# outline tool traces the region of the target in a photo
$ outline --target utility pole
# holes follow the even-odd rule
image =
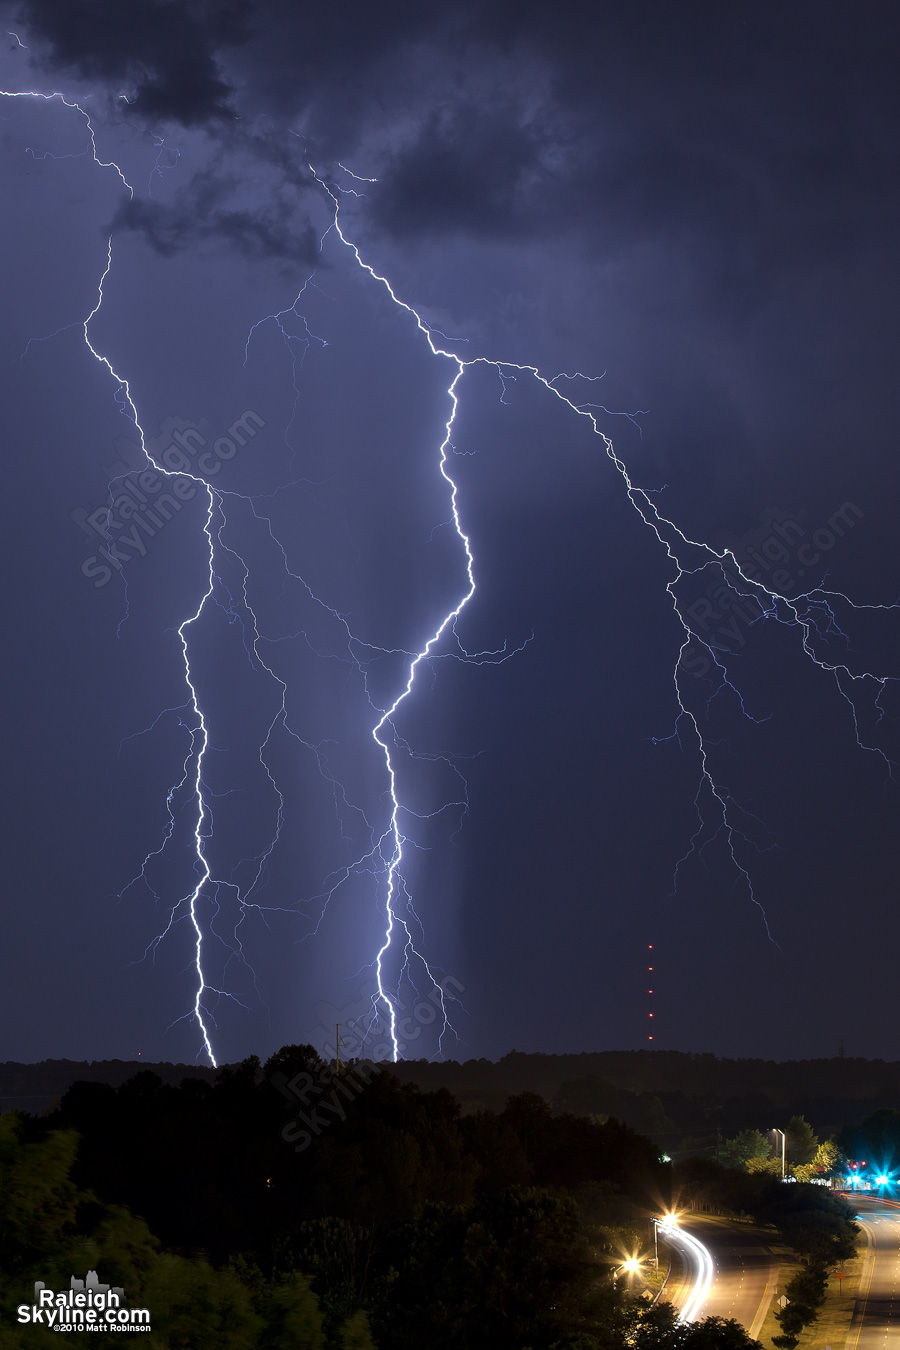
[[[339,1028],[340,1024],[336,1022],[335,1027],[336,1072],[340,1072],[342,1067],[340,1056],[340,1048],[344,1043],[341,1038],[339,1032]]]

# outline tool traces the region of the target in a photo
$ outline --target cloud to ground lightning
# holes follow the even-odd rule
[[[201,593],[190,600],[176,628],[183,666],[185,701],[159,715],[173,718],[188,740],[168,794],[163,836],[124,889],[144,883],[155,896],[153,869],[175,840],[182,810],[190,810],[191,883],[173,898],[160,896],[168,918],[146,954],[187,931],[194,982],[193,1002],[183,1013],[196,1027],[200,1053],[216,1064],[215,1007],[238,996],[207,974],[210,945],[224,945],[235,960],[245,961],[240,927],[249,914],[300,913],[311,917],[310,939],[351,878],[369,877],[377,895],[382,935],[369,961],[372,985],[370,1023],[384,1019],[394,1059],[403,1054],[398,1021],[403,981],[436,996],[443,1034],[455,1034],[440,961],[430,948],[418,916],[408,869],[417,812],[401,788],[400,762],[438,760],[453,774],[460,792],[426,815],[428,820],[451,812],[461,818],[469,808],[465,778],[454,755],[423,755],[399,728],[404,708],[436,661],[495,664],[514,659],[523,644],[471,651],[460,636],[465,612],[476,595],[479,567],[453,468],[453,433],[468,374],[481,367],[497,372],[504,402],[509,381],[527,378],[593,431],[604,460],[668,566],[666,593],[681,636],[673,653],[672,694],[673,723],[658,739],[676,738],[694,758],[696,829],[674,867],[673,889],[683,888],[688,867],[719,841],[724,843],[733,879],[756,909],[769,936],[776,941],[752,877],[752,853],[759,847],[760,821],[735,799],[717,766],[717,744],[706,727],[713,702],[728,700],[750,722],[763,720],[764,713],[745,704],[731,651],[704,631],[690,588],[715,573],[755,625],[776,625],[792,634],[814,677],[830,680],[846,708],[858,746],[879,759],[889,779],[896,774],[886,699],[897,678],[888,670],[862,668],[855,658],[848,630],[861,613],[896,611],[897,605],[860,604],[820,583],[795,596],[773,589],[731,551],[692,537],[661,509],[659,490],[642,487],[600,423],[610,412],[589,398],[596,375],[555,373],[493,355],[460,356],[448,339],[367,260],[342,221],[342,195],[360,199],[373,180],[337,166],[333,173],[298,162],[297,171],[319,195],[331,216],[318,244],[336,239],[350,263],[405,316],[447,375],[445,420],[436,427],[432,448],[459,554],[457,599],[412,649],[373,645],[354,632],[347,618],[294,569],[274,522],[268,496],[218,488],[192,469],[172,470],[156,458],[142,426],[130,383],[90,336],[114,262],[114,236],[110,236],[95,304],[83,321],[84,343],[107,374],[121,412],[135,426],[146,461],[162,477],[189,477],[205,496],[204,542],[205,576]],[[229,528],[232,511],[248,513],[281,558],[285,575],[302,586],[310,602],[343,634],[341,659],[362,681],[371,711],[369,734],[382,763],[386,811],[373,819],[331,769],[326,749],[303,736],[290,719],[287,682],[264,651],[267,640],[249,594],[252,568]],[[276,708],[257,751],[274,806],[271,836],[245,870],[249,879],[239,884],[232,870],[221,876],[210,859],[216,819],[206,776],[213,735],[194,661],[196,629],[214,606],[240,625],[246,656],[276,689]],[[285,819],[286,797],[273,767],[272,744],[279,735],[314,761],[333,792],[338,812],[354,813],[363,823],[367,846],[325,878],[319,894],[291,904],[265,904],[263,889]],[[289,356],[293,398],[284,440],[291,451],[306,354],[330,340],[312,332],[302,310],[304,294],[317,273],[311,271],[286,309],[260,317],[247,335],[243,362],[254,360],[254,342],[263,325],[273,325]],[[99,171],[116,173],[130,201],[136,194],[117,163],[100,157],[90,115],[59,93],[25,92],[2,97],[54,101],[85,121],[89,151]],[[370,663],[388,656],[403,670],[389,698],[376,693],[369,682]],[[150,187],[182,154],[158,136]],[[686,655],[693,644],[705,652],[710,669],[703,686],[689,680]],[[226,893],[239,915],[226,941],[218,922]]]

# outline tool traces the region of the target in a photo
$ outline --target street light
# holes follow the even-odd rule
[[[612,1275],[613,1282],[616,1283],[618,1275],[623,1271],[627,1271],[631,1275],[640,1270],[642,1263],[639,1259],[633,1257],[626,1260],[620,1265],[613,1270]]]
[[[773,1127],[771,1132],[776,1133],[776,1135],[781,1135],[782,1145],[782,1181],[785,1177],[785,1132],[774,1127]]]

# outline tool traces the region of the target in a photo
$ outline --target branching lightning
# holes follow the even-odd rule
[[[190,784],[195,806],[193,833],[196,884],[171,910],[167,927],[157,940],[156,945],[176,921],[181,911],[186,913],[193,931],[193,964],[197,975],[193,1007],[190,1013],[198,1026],[204,1049],[211,1063],[216,1064],[208,1023],[212,1015],[205,1001],[211,993],[219,997],[234,997],[225,991],[211,988],[205,978],[203,961],[204,935],[199,912],[201,898],[213,879],[206,853],[206,843],[210,833],[210,812],[204,794],[203,767],[209,744],[207,721],[202,711],[193,677],[188,637],[191,626],[197,623],[213,593],[215,582],[215,553],[211,523],[221,501],[210,485],[199,476],[186,473],[207,495],[207,511],[204,531],[208,545],[208,585],[195,611],[182,621],[177,630],[183,654],[185,681],[188,691],[190,750],[181,781],[170,790],[168,797],[169,820],[163,845],[164,849],[174,827],[172,800],[181,789]],[[107,241],[106,264],[99,280],[96,303],[83,321],[84,343],[94,359],[105,368],[115,383],[115,398],[122,412],[133,424],[138,434],[141,450],[152,467],[163,476],[172,477],[171,471],[155,459],[149,450],[128,380],[118,373],[109,359],[95,348],[90,338],[90,326],[103,304],[105,284],[112,268],[113,243],[111,235]],[[66,99],[61,93],[8,93],[3,90],[3,97],[40,99],[47,102],[57,100],[83,117],[88,131],[90,152],[97,167],[115,171],[132,199],[135,191],[116,162],[102,160],[98,155],[94,128],[89,115],[83,107]],[[144,861],[140,875],[145,878],[147,861],[162,850],[154,850]]]
[[[179,468],[205,495],[205,581],[201,598],[177,627],[187,696],[180,706],[169,710],[189,738],[180,776],[169,790],[164,835],[121,894],[140,881],[153,890],[147,870],[172,841],[181,804],[190,801],[193,883],[168,910],[168,922],[144,954],[152,954],[180,921],[189,924],[195,981],[193,1004],[184,1015],[196,1024],[205,1056],[216,1065],[213,1036],[215,1001],[236,997],[207,980],[205,954],[210,940],[225,941],[215,928],[221,889],[235,896],[241,923],[246,913],[296,912],[297,906],[265,906],[258,897],[285,818],[285,798],[271,767],[269,752],[279,730],[311,756],[334,793],[336,812],[358,812],[368,836],[367,848],[331,874],[320,893],[304,903],[319,908],[319,920],[350,877],[369,874],[376,880],[384,934],[371,962],[374,982],[372,1013],[386,1019],[395,1060],[402,1052],[398,1023],[400,981],[425,976],[440,1006],[443,1033],[453,1030],[438,966],[426,954],[405,865],[412,847],[406,820],[422,818],[403,797],[397,772],[400,756],[420,757],[397,727],[403,708],[433,662],[447,659],[479,664],[505,662],[522,647],[468,651],[459,634],[460,620],[476,593],[476,560],[460,509],[459,486],[452,472],[452,438],[466,372],[480,366],[497,372],[503,403],[510,382],[530,379],[591,427],[635,511],[665,557],[670,575],[665,587],[680,634],[673,670],[674,724],[669,737],[690,745],[697,763],[696,829],[673,873],[676,890],[686,865],[723,839],[735,876],[770,932],[764,908],[755,894],[747,859],[760,823],[736,800],[715,769],[715,747],[684,684],[687,648],[696,642],[708,656],[713,673],[704,711],[719,697],[732,700],[741,714],[755,722],[730,672],[728,652],[705,634],[684,597],[685,584],[715,571],[756,622],[778,624],[796,633],[802,652],[817,671],[830,678],[849,709],[858,746],[880,757],[891,779],[896,766],[884,745],[862,732],[862,697],[871,690],[879,727],[890,673],[852,668],[848,640],[837,613],[898,608],[890,605],[857,605],[844,595],[818,586],[794,598],[767,587],[727,548],[719,550],[688,535],[656,505],[661,490],[639,487],[598,420],[610,410],[577,397],[577,390],[602,378],[574,372],[547,376],[536,366],[483,356],[463,357],[421,316],[362,255],[341,224],[341,193],[360,197],[309,166],[312,182],[330,205],[330,221],[319,246],[332,232],[359,268],[415,326],[435,359],[447,364],[447,414],[436,452],[438,470],[447,487],[449,520],[458,542],[463,576],[458,598],[415,650],[373,645],[355,634],[342,614],[317,595],[291,564],[260,496],[246,496],[212,487],[201,475]],[[265,637],[249,596],[250,568],[230,538],[225,502],[242,503],[279,553],[285,571],[344,633],[346,663],[360,676],[372,710],[371,737],[384,766],[387,820],[372,823],[331,771],[324,747],[304,739],[288,719],[288,686],[264,652]],[[209,859],[214,819],[204,770],[212,742],[192,660],[192,634],[209,608],[216,605],[242,624],[247,657],[281,692],[258,753],[273,796],[275,816],[272,838],[251,862],[249,882],[217,876]],[[300,371],[310,347],[329,343],[312,332],[298,305],[314,277],[308,276],[291,306],[260,319],[247,334],[244,362],[260,325],[274,322],[290,358],[294,399],[284,439],[288,447],[300,396]],[[102,305],[114,254],[111,236],[95,304],[83,322],[84,345],[113,381],[116,402],[137,431],[146,460],[161,476],[175,475],[152,455],[129,384],[91,340],[91,326]],[[58,101],[85,120],[91,154],[97,167],[115,172],[131,198],[135,192],[117,163],[99,158],[92,120],[84,108],[58,93],[3,93],[3,97]],[[369,662],[387,656],[402,659],[404,672],[392,699],[378,699],[369,687]],[[437,755],[458,777],[460,793],[426,818],[450,809],[466,813],[466,782],[453,756]],[[156,136],[157,157],[149,183],[175,164],[180,154]],[[226,563],[238,567],[242,581],[233,594],[222,579]],[[231,951],[241,960],[244,952],[235,926]],[[375,182],[337,167],[360,185]],[[638,412],[620,413],[640,429]],[[835,642],[844,642],[848,654],[835,657]],[[400,969],[390,976],[389,960]]]
[[[719,568],[727,585],[738,595],[756,606],[759,620],[771,620],[798,632],[803,653],[818,670],[833,677],[838,692],[850,708],[857,745],[881,757],[891,779],[896,766],[882,746],[865,742],[860,735],[860,709],[852,694],[853,687],[875,686],[874,706],[882,713],[881,697],[894,677],[883,672],[853,671],[846,660],[834,660],[816,650],[835,634],[848,641],[835,616],[833,605],[839,602],[851,609],[897,610],[897,605],[856,605],[846,595],[817,587],[793,598],[766,587],[741,566],[734,552],[693,539],[660,511],[653,499],[657,491],[637,486],[610,439],[598,424],[597,413],[610,411],[593,402],[578,402],[558,387],[561,382],[594,382],[603,377],[564,372],[548,378],[537,367],[482,357],[464,359],[436,342],[437,333],[412,306],[397,296],[388,279],[376,272],[341,230],[339,197],[311,168],[333,202],[335,231],[361,268],[384,287],[393,302],[411,315],[435,356],[448,360],[456,372],[448,388],[451,410],[440,449],[440,470],[450,485],[454,526],[465,549],[468,590],[410,664],[407,684],[393,705],[386,710],[372,733],[384,749],[394,805],[392,832],[395,850],[389,873],[387,934],[378,961],[390,946],[393,917],[391,906],[394,879],[401,864],[403,840],[397,825],[398,801],[390,751],[380,737],[412,690],[418,667],[425,661],[448,627],[452,628],[475,592],[474,559],[458,513],[457,488],[448,471],[447,452],[458,405],[457,387],[466,369],[479,365],[493,366],[500,377],[504,398],[507,380],[515,378],[514,372],[530,376],[580,417],[587,419],[624,485],[630,503],[663,550],[673,573],[665,587],[683,636],[674,665],[673,682],[676,710],[673,736],[681,740],[682,728],[688,729],[698,757],[699,779],[694,803],[698,824],[684,857],[676,863],[673,885],[677,891],[680,872],[687,860],[723,835],[732,865],[751,902],[757,907],[769,938],[773,940],[765,910],[756,895],[748,866],[740,859],[740,846],[758,847],[747,832],[748,821],[761,825],[735,798],[711,768],[711,744],[683,689],[683,658],[694,640],[706,650],[718,678],[706,705],[726,689],[735,698],[741,715],[759,723],[749,714],[720,649],[700,633],[679,593],[680,583],[710,568]],[[379,998],[389,1001],[380,978],[379,964]],[[623,414],[639,428],[635,414]]]

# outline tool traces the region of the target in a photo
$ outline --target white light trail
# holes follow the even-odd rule
[[[673,1246],[679,1247],[693,1271],[693,1283],[687,1298],[680,1312],[679,1320],[683,1323],[693,1322],[698,1319],[708,1299],[715,1272],[714,1260],[708,1249],[700,1240],[680,1226],[670,1223],[659,1223],[659,1232],[665,1235]]]

